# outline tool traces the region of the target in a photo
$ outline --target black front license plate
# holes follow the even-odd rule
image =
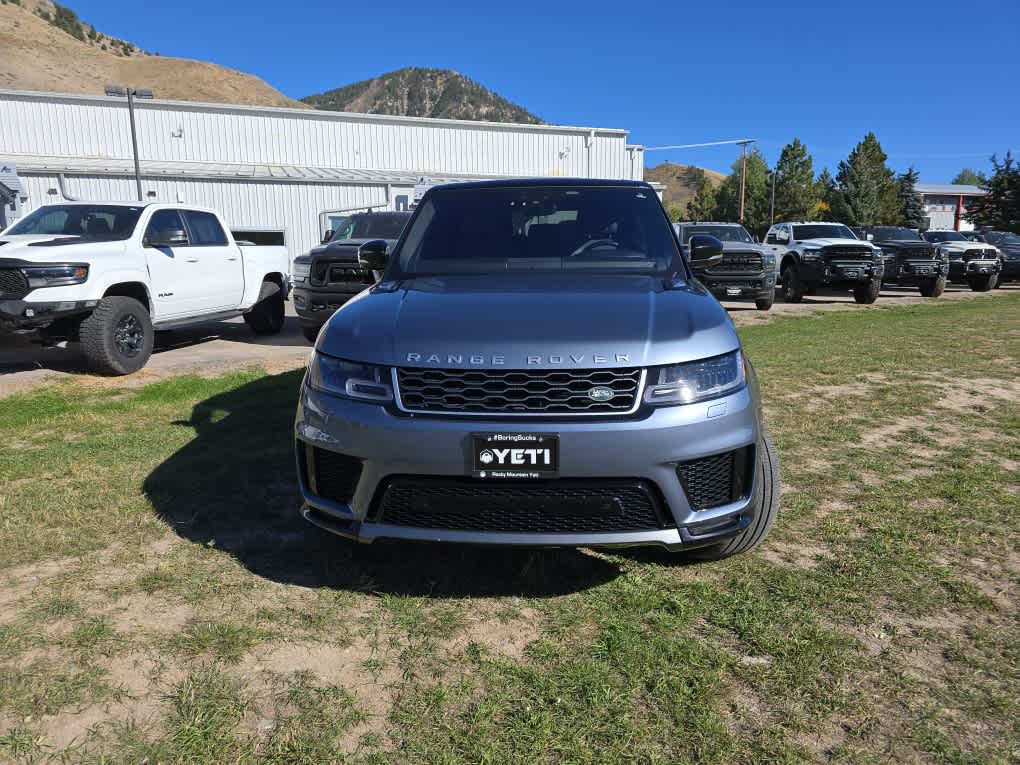
[[[859,271],[850,269],[852,270],[844,270],[844,276],[849,279],[857,279],[859,275]]]
[[[527,433],[487,433],[470,435],[471,446],[470,461],[473,476],[478,478],[497,479],[513,478],[536,479],[557,477],[559,469],[559,439],[558,435]]]

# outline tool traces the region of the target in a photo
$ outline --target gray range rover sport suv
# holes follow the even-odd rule
[[[683,249],[655,191],[644,182],[536,179],[444,185],[428,190],[391,253],[383,241],[361,246],[362,267],[384,271],[382,279],[337,310],[319,336],[301,389],[295,428],[303,517],[325,530],[367,543],[381,538],[527,546],[658,546],[711,560],[746,551],[763,540],[778,513],[778,460],[763,421],[756,378],[724,308],[692,275],[688,260],[709,267],[722,258],[719,240],[698,234]]]

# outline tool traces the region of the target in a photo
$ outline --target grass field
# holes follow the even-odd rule
[[[784,488],[781,517],[766,545],[748,555],[712,565],[687,565],[659,551],[517,551],[379,543],[357,547],[307,527],[298,517],[289,440],[299,372],[268,376],[253,371],[214,379],[178,378],[131,390],[104,385],[66,384],[0,400],[0,761],[116,763],[570,763],[899,762],[1006,763],[1020,760],[1020,294],[968,301],[784,319],[740,331],[761,378],[768,418],[780,450]]]

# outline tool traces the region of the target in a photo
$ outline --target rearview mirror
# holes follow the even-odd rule
[[[705,234],[693,234],[688,241],[691,266],[698,269],[706,269],[721,264],[723,257],[723,244],[718,238]]]
[[[358,261],[361,268],[377,271],[381,271],[385,270],[389,257],[388,244],[383,240],[374,240],[365,243],[359,248],[358,255]]]
[[[169,229],[157,231],[153,236],[148,237],[147,244],[150,246],[160,248],[179,246],[183,246],[188,244],[188,238],[186,232],[180,229]]]

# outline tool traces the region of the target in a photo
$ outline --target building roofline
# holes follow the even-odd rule
[[[579,126],[461,120],[437,118],[397,116],[286,107],[242,105],[162,99],[135,100],[135,109],[147,109],[169,106],[183,110],[203,112],[267,115],[298,119],[320,119],[328,121],[355,121],[382,124],[443,126],[482,130],[509,129],[531,132],[590,134],[609,136],[628,136],[630,131],[620,128],[602,128]],[[11,99],[48,102],[55,101],[115,105],[123,105],[124,98],[113,96],[5,89],[0,89],[0,100]]]

